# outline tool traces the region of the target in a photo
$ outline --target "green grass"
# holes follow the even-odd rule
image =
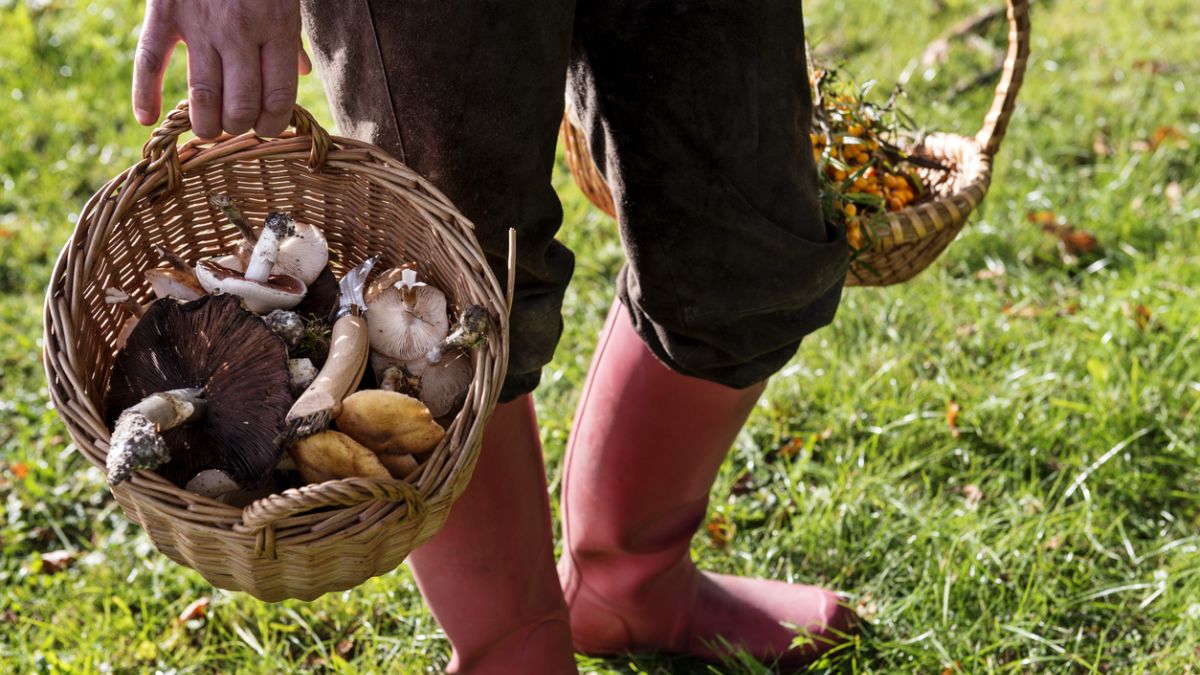
[[[1038,0],[1030,75],[986,205],[937,266],[911,284],[888,290],[849,290],[835,324],[812,337],[773,382],[722,471],[710,509],[737,527],[726,547],[697,536],[692,551],[710,569],[829,584],[847,590],[872,622],[865,634],[814,672],[1190,672],[1200,660],[1200,500],[1197,496],[1200,395],[1200,167],[1195,156],[1200,144],[1200,20],[1190,0]],[[128,672],[435,671],[445,665],[449,649],[405,569],[315,602],[268,604],[210,588],[197,574],[168,562],[113,503],[100,474],[75,453],[48,402],[39,359],[41,296],[54,257],[84,201],[106,178],[136,160],[147,132],[134,124],[126,102],[139,3],[0,0],[0,664],[14,672]],[[568,330],[538,396],[553,490],[574,404],[622,257],[612,222],[590,209],[562,172],[556,179],[567,212],[562,237],[580,256],[567,303]],[[813,40],[860,76],[892,82],[942,29],[984,4],[975,0],[928,3],[816,0],[806,6]],[[949,100],[944,93],[980,63],[964,48],[949,67],[913,74],[905,107],[932,128],[973,133],[989,101],[986,86]],[[1065,262],[1027,213],[1042,209],[1096,234],[1104,250],[1081,262]],[[750,668],[642,656],[579,662],[585,673],[756,672]],[[78,560],[56,575],[41,568],[42,552],[72,550]],[[207,617],[177,626],[178,612],[201,596],[213,596]],[[300,100],[329,122],[318,82],[309,79]],[[183,96],[182,59],[175,59],[168,82],[168,100]],[[1150,151],[1144,142],[1165,126],[1185,137]],[[945,416],[952,401],[961,407],[955,438]]]

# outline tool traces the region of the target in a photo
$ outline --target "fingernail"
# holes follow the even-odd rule
[[[139,122],[144,125],[148,125],[152,124],[156,121],[156,117],[153,112],[147,109],[135,107],[134,112],[135,112],[135,116]]]

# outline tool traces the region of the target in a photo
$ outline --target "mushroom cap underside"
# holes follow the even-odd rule
[[[260,319],[242,308],[236,297],[218,295],[183,303],[168,299],[153,302],[115,359],[105,400],[106,415],[110,428],[122,411],[153,393],[181,388],[203,387],[207,406],[205,416],[197,422],[162,432],[173,459],[156,471],[181,487],[202,470],[222,469],[244,487],[254,487],[268,476],[282,453],[277,441],[285,429],[285,416],[291,404],[286,346]]]

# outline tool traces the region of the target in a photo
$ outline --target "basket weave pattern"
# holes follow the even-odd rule
[[[285,491],[238,509],[184,490],[153,473],[142,471],[112,490],[126,515],[145,529],[157,547],[172,560],[195,569],[217,587],[246,591],[263,600],[312,599],[330,591],[347,589],[395,568],[418,545],[437,532],[473,472],[484,425],[499,395],[508,355],[506,294],[489,269],[469,223],[435,187],[374,146],[330,136],[299,106],[291,121],[297,131],[269,141],[249,134],[177,146],[178,136],[189,129],[186,103],[172,112],[143,149],[144,160],[114,178],[90,199],[54,270],[46,302],[45,364],[52,398],[75,443],[90,462],[103,469],[109,436],[102,405],[124,311],[104,302],[104,289],[118,285],[143,304],[153,299],[143,271],[158,266],[154,245],[165,245],[193,263],[200,258],[232,251],[241,237],[206,200],[210,192],[233,195],[251,222],[261,221],[269,211],[283,210],[324,230],[330,249],[330,263],[338,277],[373,254],[382,256],[377,271],[414,259],[456,307],[482,304],[501,328],[473,353],[474,377],[463,409],[447,429],[447,435],[410,481],[359,478],[327,482]]]
[[[1000,146],[1014,111],[1028,61],[1030,40],[1029,0],[1007,0],[1008,50],[992,105],[981,131],[974,137],[940,133],[926,138],[920,146],[909,149],[912,154],[930,158],[949,168],[947,172],[920,169],[919,173],[933,199],[887,215],[871,223],[867,248],[852,253],[846,286],[885,286],[906,281],[928,267],[960,232],[971,213],[983,200],[989,188],[994,157]],[[617,212],[611,191],[589,151],[586,136],[567,110],[560,129],[565,154],[572,177],[583,194],[599,209],[614,218]]]

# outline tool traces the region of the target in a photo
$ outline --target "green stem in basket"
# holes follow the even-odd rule
[[[162,436],[163,432],[199,419],[204,415],[206,407],[203,388],[186,388],[154,393],[121,413],[112,434],[106,462],[108,480],[111,485],[116,485],[126,480],[137,470],[158,468],[172,459]]]

